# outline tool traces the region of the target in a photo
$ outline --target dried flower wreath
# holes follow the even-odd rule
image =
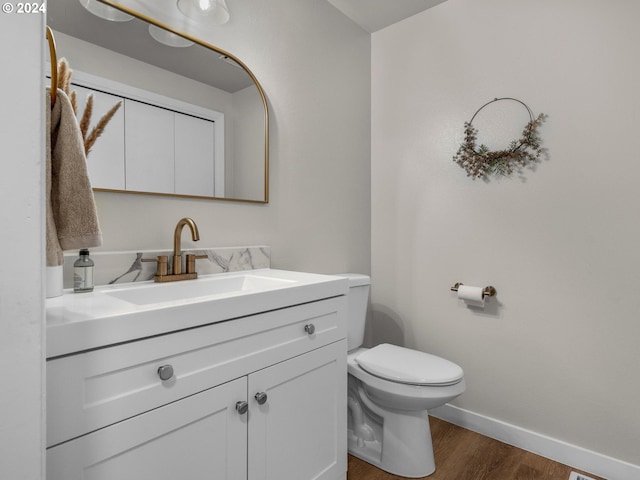
[[[538,161],[542,153],[541,140],[537,131],[547,115],[541,113],[535,119],[530,108],[520,100],[508,97],[495,99],[485,104],[476,111],[471,120],[465,123],[465,138],[452,160],[466,170],[468,176],[475,178],[481,178],[494,174],[506,176],[529,165]],[[478,113],[484,108],[490,104],[502,100],[513,100],[523,105],[528,111],[530,120],[525,127],[519,140],[512,141],[507,149],[495,151],[491,151],[484,145],[477,146],[477,137],[478,131],[472,123]]]

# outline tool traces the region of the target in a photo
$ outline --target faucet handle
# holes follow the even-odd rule
[[[208,255],[205,255],[187,254],[186,257],[186,273],[196,273],[196,260],[199,259],[204,259],[208,258]]]
[[[157,267],[156,276],[164,276],[168,274],[168,257],[165,255],[158,255],[157,258],[142,258],[141,260],[144,262],[157,262]]]

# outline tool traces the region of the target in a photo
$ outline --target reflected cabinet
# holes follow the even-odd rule
[[[171,100],[157,101],[158,96],[143,92],[134,99],[105,92],[113,82],[102,81],[106,86],[100,90],[88,88],[77,84],[72,85],[82,106],[88,96],[94,95],[93,119],[98,120],[114,105],[121,101],[121,106],[109,122],[102,135],[87,155],[88,171],[93,189],[110,191],[147,192],[202,197],[224,197],[224,138],[216,139],[216,130],[224,119],[224,115],[214,111],[208,112],[182,104],[170,109]],[[200,116],[189,112],[199,110]],[[101,82],[93,78],[93,84]]]

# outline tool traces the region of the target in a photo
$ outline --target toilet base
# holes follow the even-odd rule
[[[348,441],[348,453],[357,457],[366,462],[376,466],[379,466],[381,454],[381,443],[377,441],[363,441],[358,439],[349,432]]]
[[[348,449],[349,453],[379,468],[392,474],[410,478],[418,478],[427,476],[435,472],[435,463],[428,416],[427,411],[409,412],[392,411],[386,410],[382,426],[382,439],[376,439],[366,440],[358,436],[351,428],[348,432]]]

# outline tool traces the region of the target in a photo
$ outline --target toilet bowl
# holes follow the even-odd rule
[[[347,365],[348,373],[348,447],[349,453],[392,474],[412,478],[424,477],[436,471],[428,417],[428,410],[442,405],[462,394],[466,388],[462,369],[454,363],[434,355],[394,345],[382,344],[369,349],[361,347],[363,338],[370,279],[366,276],[345,274],[350,280],[348,299],[349,308],[348,327],[349,332]]]
[[[348,448],[350,453],[393,474],[411,478],[417,478],[429,475],[435,471],[435,464],[427,410],[443,405],[461,394],[466,390],[461,368],[448,361],[452,370],[459,369],[459,375],[443,383],[434,383],[440,380],[434,380],[426,384],[405,383],[394,379],[384,378],[369,372],[358,363],[358,358],[366,354],[381,353],[383,358],[388,358],[398,352],[389,348],[405,350],[417,354],[423,353],[384,344],[370,349],[360,348],[348,353],[348,398],[349,413]],[[433,362],[440,367],[446,360],[424,353],[425,364]]]

